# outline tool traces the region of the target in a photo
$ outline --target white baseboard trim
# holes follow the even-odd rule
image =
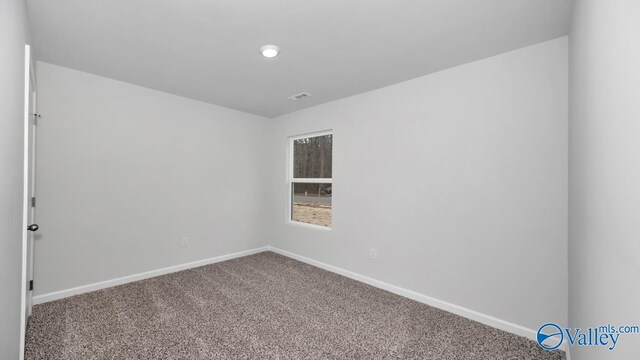
[[[356,273],[303,256],[280,249],[272,246],[268,246],[269,250],[274,252],[291,258],[323,269],[367,284],[393,293],[440,309],[513,334],[525,337],[536,342],[536,337],[537,331],[523,326],[519,325],[485,314],[419,293]]]
[[[39,295],[33,297],[33,305],[40,304],[61,299],[72,296],[103,289],[145,279],[237,258],[267,251],[271,251],[314,266],[390,292],[443,310],[516,335],[522,336],[535,341],[536,337],[536,331],[492,316],[444,301],[410,290],[331,265],[303,256],[271,246],[257,248],[220,256],[154,270],[72,288]]]
[[[145,279],[202,266],[263,252],[269,250],[269,247],[267,246],[215,257],[163,268],[113,279],[86,285],[39,295],[33,297],[33,304],[35,305],[57,300],[72,296],[103,289]]]

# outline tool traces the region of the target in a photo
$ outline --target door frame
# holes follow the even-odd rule
[[[32,205],[30,195],[33,195],[35,190],[35,121],[35,117],[34,113],[36,108],[37,83],[35,77],[35,68],[32,56],[31,46],[25,44],[24,115],[24,139],[23,178],[23,209],[22,244],[21,299],[20,322],[20,348],[19,359],[24,360],[26,327],[28,315],[30,316],[32,308],[32,295],[31,291],[27,292],[28,274],[33,274],[33,233],[26,230],[30,220],[34,220],[35,209]]]

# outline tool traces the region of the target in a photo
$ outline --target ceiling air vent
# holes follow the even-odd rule
[[[289,97],[287,98],[290,100],[297,101],[311,96],[312,95],[306,92],[303,92]]]

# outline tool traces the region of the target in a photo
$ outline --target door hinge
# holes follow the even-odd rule
[[[34,125],[38,126],[38,122],[41,117],[41,115],[36,113],[33,114],[34,118]]]
[[[36,197],[32,197],[31,200],[31,206],[34,207],[36,206]]]
[[[29,283],[29,290],[32,291],[33,289],[33,280],[30,280]]]

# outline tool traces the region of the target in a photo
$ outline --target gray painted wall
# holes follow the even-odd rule
[[[640,2],[624,0],[582,0],[574,2],[575,10],[571,33],[570,56],[571,79],[570,98],[570,174],[569,269],[569,319],[572,327],[584,328],[608,324],[619,325],[637,325],[640,318],[640,289],[638,278],[640,271],[640,43]],[[640,359],[640,334],[622,336],[613,352],[603,348],[572,348],[572,360],[609,359]]]
[[[388,87],[276,118],[273,131],[274,150],[272,165],[276,175],[271,193],[274,206],[272,244],[280,248],[533,329],[547,320],[565,324],[567,316],[567,108],[568,97],[567,38],[564,37],[447,70]],[[333,230],[326,232],[286,224],[287,190],[286,175],[287,137],[328,129],[334,129],[333,200]],[[367,257],[372,246],[378,250],[378,260]]]
[[[19,354],[22,250],[23,201],[24,96],[24,46],[28,41],[26,6],[24,1],[16,0],[2,0],[0,4],[0,209],[0,359],[17,359]]]
[[[265,244],[265,224],[264,179],[267,175],[265,148],[269,146],[265,131],[268,124],[264,118],[45,63],[38,62],[39,108],[42,118],[38,128],[37,169],[38,222],[41,227],[35,245],[35,295],[42,294],[258,247]],[[181,237],[189,237],[189,247],[181,248]]]

